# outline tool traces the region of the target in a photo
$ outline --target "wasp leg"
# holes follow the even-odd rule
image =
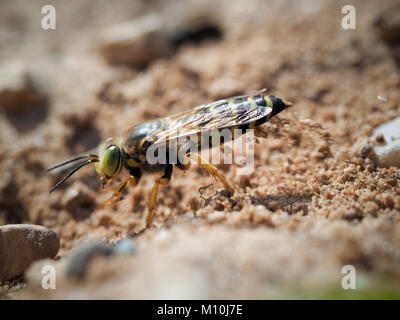
[[[189,157],[190,152],[191,148],[196,147],[194,143],[190,141],[189,142],[185,142],[181,144],[178,144],[177,149],[177,163],[175,164],[177,168],[184,171],[188,170],[191,166],[191,163]]]
[[[109,198],[108,198],[104,201],[97,207],[95,211],[97,211],[107,206],[117,202],[120,200],[119,197],[120,194],[124,188],[125,188],[129,181],[129,178],[128,178],[121,182]]]
[[[199,166],[203,168],[211,175],[215,177],[221,181],[226,189],[233,195],[234,193],[234,189],[226,179],[224,175],[214,166],[204,159],[197,153],[188,153],[187,156],[193,159],[197,162]]]
[[[152,190],[151,196],[149,202],[149,209],[148,214],[146,220],[146,228],[152,227],[151,226],[152,221],[152,217],[154,214],[155,210],[158,191],[160,185],[168,185],[169,182],[171,178],[173,168],[174,167],[170,164],[165,167],[165,169],[164,174],[160,177],[157,178],[153,187]]]
[[[109,184],[110,185],[112,181],[112,179],[110,179],[105,183],[103,184],[99,191],[101,193],[106,193],[110,192],[113,188],[112,187],[108,188]]]
[[[121,200],[120,199],[120,194],[125,188],[129,182],[133,185],[137,185],[140,179],[142,174],[139,168],[135,168],[130,170],[130,176],[120,183],[110,197],[97,207],[96,211],[106,206],[116,203]]]
[[[183,163],[179,162],[179,159],[177,164],[175,164],[178,169],[179,167],[179,169],[184,171],[188,170],[191,166],[191,163],[189,159],[189,154],[186,154]]]

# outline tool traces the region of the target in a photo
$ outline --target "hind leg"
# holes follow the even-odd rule
[[[226,190],[227,189],[233,196],[234,192],[234,189],[226,179],[224,175],[220,172],[220,170],[201,157],[198,153],[188,153],[187,156],[193,159],[197,162],[199,166],[203,168],[211,175],[215,177],[222,182]]]
[[[170,181],[172,173],[173,167],[170,163],[169,165],[166,165],[163,176],[157,178],[153,187],[149,202],[149,209],[148,214],[146,220],[146,228],[147,228],[151,227],[152,219],[153,216],[156,210],[155,208],[157,199],[158,191],[160,185],[167,185]]]

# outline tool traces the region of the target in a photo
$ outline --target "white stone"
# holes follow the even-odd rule
[[[385,142],[381,144],[374,146],[373,150],[376,156],[376,160],[378,165],[385,167],[389,167],[394,166],[400,167],[400,117],[395,119],[384,124],[380,126],[375,129],[371,138],[373,140],[379,135],[383,135]]]
[[[102,32],[100,36],[99,43],[101,52],[107,61],[111,64],[124,64],[136,67],[144,67],[154,59],[167,56],[172,50],[162,18],[158,15],[154,14],[150,14],[142,18],[137,19],[109,27]]]

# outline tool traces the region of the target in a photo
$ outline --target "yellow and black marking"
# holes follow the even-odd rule
[[[125,168],[128,172],[127,176],[114,190],[111,196],[98,207],[101,208],[119,201],[121,192],[125,189],[128,184],[137,185],[143,172],[164,172],[161,176],[157,178],[153,187],[149,201],[149,210],[146,220],[146,227],[151,227],[152,217],[155,211],[158,191],[160,185],[167,185],[171,178],[173,166],[169,161],[171,154],[168,153],[168,164],[150,164],[146,158],[146,152],[151,145],[160,148],[170,145],[180,139],[186,140],[196,137],[200,152],[203,146],[202,139],[209,139],[208,147],[214,147],[218,142],[221,146],[225,141],[221,137],[219,141],[213,141],[213,135],[203,135],[213,131],[221,132],[228,129],[233,133],[235,129],[239,129],[241,133],[245,133],[247,129],[253,129],[268,121],[274,116],[289,107],[291,103],[272,95],[265,95],[265,89],[260,91],[217,101],[197,107],[191,110],[168,117],[136,125],[120,138],[110,138],[100,145],[97,154],[90,154],[73,159],[49,169],[50,170],[78,161],[85,161],[79,165],[51,189],[50,192],[56,189],[74,173],[87,164],[94,163],[96,170],[101,177],[103,185],[107,185]],[[189,158],[194,160],[211,175],[221,181],[225,188],[230,194],[234,194],[234,189],[220,171],[201,157],[198,153],[191,153],[187,143],[177,143],[174,152],[184,151],[186,155],[184,163],[174,163],[180,170],[188,170],[190,166]]]

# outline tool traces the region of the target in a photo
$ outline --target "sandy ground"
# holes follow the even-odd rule
[[[0,1],[0,62],[23,61],[48,99],[46,104],[12,112],[2,110],[0,117],[0,224],[24,222],[45,225],[59,233],[62,244],[57,258],[66,257],[75,246],[87,239],[97,239],[113,244],[121,238],[134,237],[139,252],[121,262],[100,260],[85,283],[60,285],[52,294],[34,290],[23,277],[3,284],[0,291],[5,297],[166,298],[371,297],[399,297],[400,255],[400,168],[379,168],[360,156],[360,149],[375,127],[399,116],[400,94],[399,68],[390,49],[377,33],[374,24],[377,14],[396,1],[352,1],[357,11],[357,30],[344,30],[341,26],[343,1],[204,1],[179,3],[174,1],[118,1],[52,1],[57,11],[57,30],[45,31],[40,28],[41,7],[50,1]],[[221,165],[221,169],[238,190],[232,200],[218,195],[205,202],[198,189],[213,183],[204,195],[209,197],[224,187],[197,167],[185,172],[175,170],[170,186],[161,188],[153,229],[140,233],[154,176],[145,175],[137,188],[131,187],[120,203],[92,213],[107,195],[99,192],[100,182],[93,168],[84,168],[62,188],[49,195],[48,191],[61,175],[43,174],[45,168],[96,147],[102,140],[143,121],[165,116],[214,100],[266,87],[273,94],[294,102],[295,106],[264,126],[268,136],[259,138],[255,148],[255,171],[247,176],[235,175],[237,166]],[[100,54],[98,38],[100,31],[112,25],[139,17],[148,12],[156,12],[169,22],[179,19],[209,19],[222,34],[222,38],[180,45],[169,57],[156,59],[142,69],[108,64]],[[350,292],[341,289],[342,267],[348,263],[356,267],[359,290]],[[72,200],[77,192],[82,198]],[[386,103],[377,97],[387,97]]]

